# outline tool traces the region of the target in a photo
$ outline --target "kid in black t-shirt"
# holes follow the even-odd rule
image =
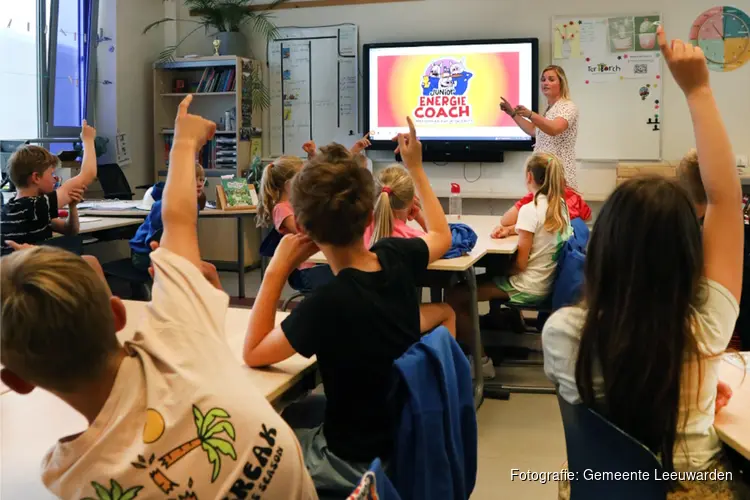
[[[413,178],[424,209],[428,232],[420,239],[384,239],[368,250],[364,237],[365,228],[371,223],[375,197],[373,178],[343,147],[332,145],[308,161],[293,181],[291,199],[300,233],[283,237],[268,267],[251,315],[244,351],[244,361],[251,366],[264,366],[279,362],[297,353],[307,357],[316,355],[326,394],[325,418],[306,429],[295,429],[302,445],[307,466],[319,490],[351,492],[374,458],[390,459],[396,422],[387,402],[392,380],[392,365],[420,336],[417,279],[430,263],[440,258],[450,247],[451,235],[443,210],[430,185],[422,166],[422,149],[411,120],[407,118],[410,133],[398,135],[398,149]],[[336,277],[302,302],[280,326],[275,326],[275,306],[289,274],[318,251],[322,251]]]

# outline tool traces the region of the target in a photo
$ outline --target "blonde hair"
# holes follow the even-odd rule
[[[195,167],[195,172],[196,180],[205,180],[206,178],[205,170],[204,169],[200,163],[196,162]]]
[[[415,192],[414,182],[408,171],[399,165],[392,165],[381,171],[375,180],[375,191],[376,199],[374,209],[374,230],[369,244],[372,245],[381,239],[391,237],[394,227],[394,210],[403,210],[409,207],[414,200]]]
[[[680,183],[687,192],[695,205],[703,205],[707,204],[707,198],[700,171],[697,150],[692,148],[681,160],[677,168],[677,175]]]
[[[0,292],[2,299],[0,342],[0,362],[25,381],[45,388],[62,392],[72,392],[82,383],[97,381],[110,359],[121,348],[116,335],[108,288],[92,268],[80,257],[59,248],[39,246],[14,252],[0,261]]]
[[[256,219],[257,226],[264,227],[273,226],[273,208],[281,199],[286,183],[292,179],[301,170],[304,163],[299,157],[293,156],[281,156],[265,167],[260,184],[259,203]]]
[[[542,70],[542,75],[549,71],[553,71],[556,75],[560,82],[560,97],[563,99],[570,99],[570,89],[567,77],[565,72],[563,68],[557,65],[549,65]]]
[[[529,158],[525,171],[530,172],[535,183],[541,186],[534,197],[535,206],[539,195],[545,195],[549,201],[544,224],[544,230],[551,232],[563,231],[568,226],[568,220],[563,212],[565,208],[565,192],[566,184],[562,162],[556,155],[548,153],[535,153]]]

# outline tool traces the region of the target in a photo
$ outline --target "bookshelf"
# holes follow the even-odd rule
[[[165,177],[168,167],[168,157],[174,132],[174,119],[180,100],[192,92],[194,98],[190,110],[216,122],[218,126],[217,135],[203,148],[197,160],[204,166],[208,178],[235,173],[238,177],[249,166],[251,159],[251,146],[253,121],[252,106],[247,79],[242,73],[248,74],[257,63],[249,59],[233,56],[210,57],[179,58],[167,63],[154,64],[154,120],[155,148],[154,155],[155,175],[156,179]],[[222,126],[226,112],[234,110],[232,124]],[[260,126],[260,115],[254,124]],[[183,83],[179,89],[176,84],[178,80]]]
[[[259,63],[250,59],[233,56],[213,56],[209,57],[177,58],[173,62],[153,64],[154,135],[154,175],[156,180],[164,180],[167,176],[169,151],[174,135],[174,121],[179,103],[190,92],[194,97],[190,111],[217,122],[217,133],[198,155],[198,161],[202,164],[209,179],[206,195],[210,201],[215,202],[215,189],[220,177],[226,175],[241,176],[251,163],[252,126],[261,128],[261,113],[252,114],[252,105],[249,86],[249,73],[255,68],[260,69]],[[260,263],[259,250],[260,234],[252,217],[244,217],[238,222],[233,219],[200,218],[198,225],[201,254],[204,259],[220,264],[237,262],[237,223],[244,224],[244,266],[251,266]],[[234,122],[227,127],[222,125],[226,112],[234,108]],[[176,85],[178,79],[184,83],[179,89]]]

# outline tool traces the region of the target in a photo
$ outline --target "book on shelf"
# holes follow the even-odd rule
[[[258,202],[258,197],[253,185],[249,184],[245,178],[233,178],[231,179],[222,179],[220,184],[217,185],[217,201],[221,209],[226,210],[240,210],[253,208],[257,206]]]
[[[237,155],[236,146],[236,141],[232,142],[222,143],[216,136],[206,143],[196,155],[196,161],[200,163],[205,169],[227,168],[236,166],[236,159]],[[164,136],[165,165],[169,166],[169,157],[174,138],[173,134],[169,134]]]
[[[235,90],[236,78],[236,72],[235,68],[225,69],[206,68],[203,73],[196,89],[196,93],[206,93],[229,92]]]

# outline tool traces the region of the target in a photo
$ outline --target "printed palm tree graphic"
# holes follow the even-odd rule
[[[215,481],[219,475],[221,468],[221,454],[231,457],[233,461],[237,459],[236,451],[230,441],[215,436],[224,433],[234,441],[236,436],[234,426],[227,420],[216,420],[230,418],[229,414],[221,408],[212,408],[205,415],[193,404],[193,416],[197,431],[197,437],[180,445],[158,459],[161,465],[168,469],[192,451],[200,446],[207,454],[209,462],[213,465],[213,470],[211,482]]]
[[[138,486],[132,487],[124,491],[122,487],[116,480],[111,479],[110,483],[111,489],[108,490],[106,487],[94,481],[91,483],[97,495],[97,498],[87,497],[81,500],[131,500],[137,497],[138,493],[144,486]]]

